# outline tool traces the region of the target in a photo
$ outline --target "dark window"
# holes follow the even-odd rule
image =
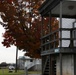
[[[33,59],[31,59],[30,62],[33,62]]]

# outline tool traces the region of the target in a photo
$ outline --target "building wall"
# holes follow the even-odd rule
[[[74,55],[70,55],[66,54],[68,55],[63,55],[62,58],[62,75],[74,75]],[[56,68],[56,75],[60,75],[60,60],[58,56],[56,62],[57,62],[56,65],[57,65]]]
[[[35,62],[34,70],[42,71],[41,70],[41,59],[36,59]]]
[[[26,67],[32,63],[32,61],[30,60],[26,60],[25,63],[25,67]]]
[[[26,66],[28,70],[41,70],[41,59],[32,59],[32,61],[30,60],[26,60],[25,63],[25,68]]]
[[[17,60],[17,64],[19,68],[20,69],[24,69],[24,64],[25,64],[23,60],[19,59]]]

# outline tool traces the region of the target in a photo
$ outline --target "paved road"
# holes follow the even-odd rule
[[[42,75],[40,74],[27,74],[30,75]]]
[[[30,75],[42,75],[40,74],[27,74]]]

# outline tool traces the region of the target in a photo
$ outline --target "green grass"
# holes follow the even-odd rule
[[[40,74],[42,72],[38,71],[30,71],[27,73],[32,74]]]
[[[15,71],[15,70],[11,73],[10,74],[8,69],[0,69],[0,75],[23,75],[24,74],[25,75],[25,71],[23,70],[18,70],[16,74]],[[40,73],[40,71],[28,71],[28,74],[36,74]]]
[[[18,70],[16,74],[14,70],[12,73],[11,72],[10,74],[8,69],[0,69],[0,75],[18,75],[25,74],[24,71],[25,70]]]

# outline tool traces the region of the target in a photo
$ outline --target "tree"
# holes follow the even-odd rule
[[[41,19],[40,14],[39,14],[37,9],[38,9],[41,4],[42,4],[44,0],[0,0],[0,6],[1,18],[2,18],[4,23],[1,22],[1,23],[5,29],[6,31],[3,36],[5,38],[3,42],[2,43],[4,46],[9,47],[14,44],[14,45],[18,47],[20,51],[21,50],[26,51],[25,55],[36,58],[40,58],[40,47],[41,43],[40,39],[41,35]],[[46,17],[48,18],[44,18],[44,23],[43,30],[44,28],[44,33],[43,33],[44,35],[48,33],[48,31],[49,27],[47,27],[48,19],[50,18]],[[52,31],[57,29],[58,27],[58,22],[56,18],[52,18]],[[53,27],[55,26],[56,28]],[[58,34],[57,37],[58,39]]]
[[[9,65],[5,62],[2,62],[0,65],[0,67],[5,67]]]

